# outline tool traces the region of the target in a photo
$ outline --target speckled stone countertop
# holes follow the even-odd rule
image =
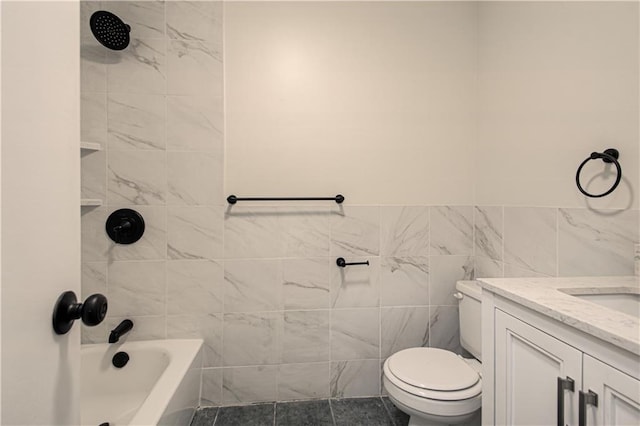
[[[566,278],[483,278],[477,280],[483,288],[520,304],[540,313],[636,354],[640,356],[640,314],[632,316],[570,295],[575,294],[640,293],[640,282],[638,277],[568,277]]]

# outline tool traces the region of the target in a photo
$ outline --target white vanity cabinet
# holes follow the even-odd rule
[[[586,425],[640,425],[640,381],[590,356],[585,354],[583,358],[583,388],[585,392],[591,391],[598,395],[597,407],[588,404],[586,412]]]
[[[523,322],[504,312],[496,309],[495,336],[495,396],[496,424],[505,425],[550,425],[557,424],[558,409],[566,424],[577,424],[578,408],[575,391],[581,388],[582,353],[576,349]],[[565,381],[567,389],[558,389],[558,378]]]
[[[601,340],[507,299],[483,290],[483,425],[544,425],[609,426],[640,425],[640,359],[638,355]]]

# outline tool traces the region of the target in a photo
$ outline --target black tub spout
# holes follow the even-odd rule
[[[110,332],[109,339],[108,338],[109,343],[115,343],[119,341],[120,337],[130,331],[133,327],[133,323],[130,319],[125,319],[114,329]]]

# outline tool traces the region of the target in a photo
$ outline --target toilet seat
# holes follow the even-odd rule
[[[411,348],[397,352],[386,360],[383,367],[385,377],[398,388],[408,393],[424,398],[443,401],[458,401],[476,397],[481,394],[482,388],[481,378],[478,372],[460,357],[450,351],[433,348]]]

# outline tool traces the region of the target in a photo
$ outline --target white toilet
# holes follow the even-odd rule
[[[429,426],[457,424],[463,423],[472,418],[481,407],[481,345],[481,288],[476,281],[459,281],[456,286],[459,293],[455,294],[459,301],[460,334],[461,346],[478,359],[465,359],[454,353],[443,349],[418,347],[402,350],[392,355],[385,361],[383,369],[383,384],[392,402],[401,410],[410,415],[409,426]]]

